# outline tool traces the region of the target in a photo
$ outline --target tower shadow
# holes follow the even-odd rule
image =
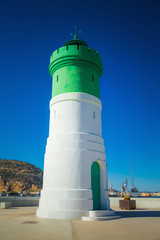
[[[156,211],[158,210],[154,211],[144,211],[146,210],[142,211],[143,210],[137,211],[133,211],[135,210],[130,211],[126,210],[128,211],[116,211],[116,215],[118,215],[124,218],[128,218],[141,217],[160,217],[160,210]]]

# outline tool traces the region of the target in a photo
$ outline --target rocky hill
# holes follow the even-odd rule
[[[43,171],[39,168],[30,163],[16,160],[12,160],[0,159],[0,192],[4,191],[7,192],[32,191],[35,192],[41,190],[42,186],[43,175]]]

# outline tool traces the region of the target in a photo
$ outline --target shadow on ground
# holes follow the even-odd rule
[[[124,218],[128,218],[141,217],[160,217],[160,211],[140,211],[142,210],[138,211],[133,211],[135,210],[127,211],[129,210],[125,211],[125,210],[123,211],[116,211],[116,215],[120,216]]]

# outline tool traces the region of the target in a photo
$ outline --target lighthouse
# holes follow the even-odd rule
[[[79,39],[76,32],[73,40],[66,42],[64,46],[54,51],[50,58],[49,72],[52,78],[52,98],[50,102],[50,115],[49,136],[47,141],[44,164],[43,188],[41,194],[37,216],[42,218],[61,219],[83,219],[95,216],[100,217],[105,215],[109,216],[115,214],[110,208],[107,183],[107,169],[104,142],[102,136],[101,116],[102,106],[100,98],[100,78],[103,72],[102,60],[100,54],[93,49],[88,47],[87,43]]]

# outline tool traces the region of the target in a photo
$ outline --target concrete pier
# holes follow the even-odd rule
[[[105,221],[101,221],[87,222],[79,220],[63,220],[43,219],[36,217],[36,211],[37,207],[15,207],[17,208],[4,209],[0,209],[0,240],[23,240],[36,240],[34,239],[43,240],[54,240],[52,239],[61,240],[118,240],[143,240],[141,239],[150,240],[156,240],[160,239],[160,230],[159,226],[160,222],[160,209],[145,209],[147,210],[138,209],[130,211],[126,210],[124,211],[118,210],[117,214],[123,217],[119,219]],[[117,210],[116,208],[113,210]]]

